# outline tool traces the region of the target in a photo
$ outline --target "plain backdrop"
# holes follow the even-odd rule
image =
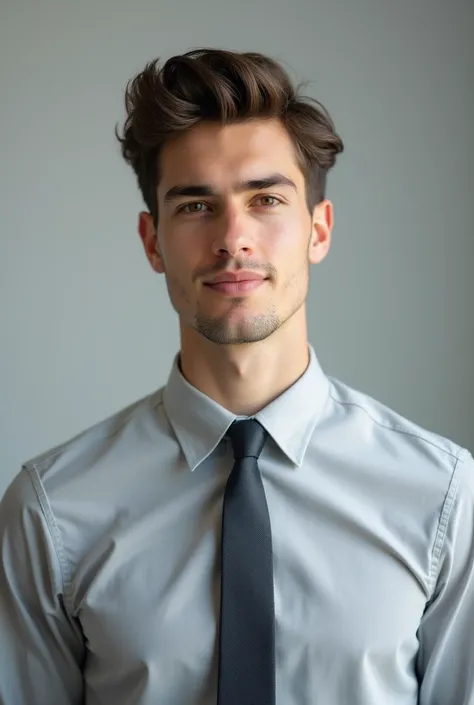
[[[347,148],[330,176],[328,196],[334,202],[336,221],[330,257],[313,269],[308,308],[310,339],[326,372],[377,398],[418,423],[473,450],[474,446],[474,275],[474,104],[473,97],[474,41],[474,6],[471,0],[266,0],[157,2],[149,0],[83,0],[74,3],[61,0],[2,0],[0,7],[0,239],[0,495],[25,460],[61,442],[164,384],[179,343],[176,317],[169,303],[164,278],[154,275],[145,258],[136,230],[137,215],[143,205],[132,171],[121,158],[113,129],[124,117],[123,94],[126,82],[150,61],[202,46],[263,52],[282,62],[296,81],[307,80],[306,93],[321,100],[331,113]]]

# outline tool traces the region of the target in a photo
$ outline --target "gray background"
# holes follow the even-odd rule
[[[64,440],[162,385],[178,345],[177,320],[168,302],[164,279],[152,274],[135,229],[142,202],[132,173],[120,157],[112,128],[123,119],[123,92],[126,81],[156,55],[164,58],[200,46],[262,51],[283,62],[295,79],[312,81],[306,90],[327,105],[347,146],[330,179],[328,196],[334,201],[336,220],[333,248],[327,261],[313,269],[308,307],[310,338],[327,372],[374,396],[424,426],[473,449],[474,248],[473,7],[471,0],[323,0],[289,0],[222,2],[210,0],[164,3],[149,0],[65,1],[2,0],[0,24],[0,113],[2,142],[0,172],[1,251],[0,270],[0,495],[23,461]]]

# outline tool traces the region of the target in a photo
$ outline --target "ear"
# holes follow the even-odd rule
[[[139,212],[138,232],[144,248],[147,259],[154,270],[158,273],[164,273],[165,269],[163,257],[160,248],[156,229],[153,222],[153,218],[151,214],[147,212]]]
[[[309,245],[309,260],[311,264],[318,264],[325,258],[329,250],[331,242],[331,237],[333,225],[333,208],[332,203],[328,200],[323,200],[315,206],[312,218],[312,228],[311,239]]]

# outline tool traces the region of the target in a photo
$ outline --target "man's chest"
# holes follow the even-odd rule
[[[408,696],[415,687],[413,666],[418,646],[416,632],[427,600],[411,550],[405,548],[401,537],[353,517],[321,512],[316,516],[308,504],[285,503],[283,497],[269,507],[273,515],[274,579],[276,631],[277,691],[285,705],[318,704],[331,696],[336,703],[342,689],[359,686],[354,695],[354,705],[358,705],[357,694],[365,691],[360,685],[368,674],[406,690]],[[129,532],[108,539],[95,550],[102,555],[82,603],[79,616],[87,642],[89,656],[85,676],[94,692],[115,692],[122,683],[133,681],[136,692],[142,693],[139,705],[160,701],[178,705],[199,703],[194,694],[215,692],[220,600],[220,504],[216,497],[215,505],[175,522],[162,522],[131,539]],[[369,694],[360,703],[372,705]]]

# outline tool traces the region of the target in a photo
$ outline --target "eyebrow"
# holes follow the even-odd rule
[[[246,191],[267,189],[276,186],[288,186],[297,191],[297,187],[294,181],[280,173],[276,173],[269,176],[258,179],[237,182],[233,187],[234,193],[242,193]],[[175,185],[166,192],[164,199],[164,204],[169,203],[183,196],[199,197],[204,196],[214,196],[218,195],[217,191],[209,184],[190,184],[188,185]]]

